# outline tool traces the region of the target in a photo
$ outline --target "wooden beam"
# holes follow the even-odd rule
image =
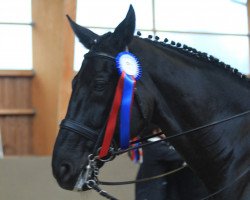
[[[0,70],[0,77],[33,77],[34,75],[34,71],[32,70]]]
[[[66,17],[64,18],[63,29],[63,35],[65,39],[63,45],[64,45],[63,50],[63,62],[61,70],[62,70],[61,79],[59,88],[59,92],[58,113],[58,121],[60,121],[65,117],[71,92],[71,81],[74,75],[73,65],[74,59],[74,34]],[[72,1],[73,0],[65,0],[64,3],[64,14],[68,14],[74,21],[76,18],[76,0]]]
[[[32,17],[35,24],[33,28],[33,64],[36,75],[33,80],[32,89],[32,101],[36,111],[36,115],[34,119],[32,132],[33,134],[33,146],[34,154],[41,155],[47,155],[52,153],[53,148],[58,129],[58,113],[60,113],[61,106],[59,106],[59,99],[64,98],[59,96],[62,90],[63,85],[61,83],[67,79],[68,69],[65,69],[66,64],[65,63],[67,59],[65,58],[67,49],[71,49],[73,48],[64,45],[69,44],[65,29],[68,25],[65,15],[66,15],[65,11],[72,5],[76,5],[75,0],[32,0]],[[68,68],[72,66],[69,61],[67,64]],[[73,12],[74,6],[72,6],[72,10]],[[65,80],[62,79],[66,76]]]
[[[33,109],[0,109],[0,116],[20,116],[35,115],[35,110]]]

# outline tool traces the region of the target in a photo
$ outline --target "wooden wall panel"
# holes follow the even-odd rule
[[[58,121],[61,121],[65,116],[67,108],[71,93],[71,80],[72,80],[74,75],[75,75],[73,70],[74,54],[74,34],[68,22],[67,20],[63,25],[63,32],[64,38],[68,39],[64,39],[63,46],[64,44],[63,51],[63,61],[61,79],[59,87],[59,93],[58,112]],[[64,13],[69,15],[74,21],[76,17],[76,1],[74,0],[67,0],[65,1],[64,2]]]
[[[33,117],[35,113],[31,103],[31,83],[33,75],[33,71],[27,72],[24,76],[24,71],[20,71],[20,73],[16,71],[1,71],[0,74],[0,126],[2,138],[4,153],[6,155],[28,155],[32,154],[32,134],[31,130]]]
[[[3,145],[4,155],[31,155],[33,154],[32,147],[32,135],[31,131],[32,123],[32,116],[1,116],[0,119],[0,123],[2,138]]]
[[[4,77],[0,78],[0,93],[1,99],[0,104],[0,108],[12,108],[10,109],[19,108],[30,108],[31,104],[30,92],[31,86],[31,82],[29,79],[23,78],[15,78],[11,77],[3,78]]]

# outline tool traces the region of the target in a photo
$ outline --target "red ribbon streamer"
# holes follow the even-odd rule
[[[117,118],[119,109],[121,104],[122,96],[124,81],[125,74],[126,73],[122,72],[116,88],[115,96],[113,102],[110,114],[108,120],[102,145],[99,155],[99,158],[101,158],[105,157],[108,153],[114,133],[116,126]]]

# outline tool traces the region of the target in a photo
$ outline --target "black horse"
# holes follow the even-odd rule
[[[92,132],[101,133],[108,117],[119,76],[112,58],[126,49],[136,55],[142,67],[142,77],[136,84],[135,99],[132,110],[131,137],[135,136],[142,131],[145,126],[152,122],[170,135],[174,135],[178,133],[238,114],[250,109],[250,88],[249,79],[234,69],[215,58],[185,45],[161,42],[150,39],[143,39],[134,35],[135,25],[135,15],[132,5],[126,17],[118,26],[113,33],[107,33],[101,36],[70,21],[72,28],[82,44],[90,50],[83,62],[80,70],[72,82],[73,89],[67,113],[66,119],[80,124],[79,126],[69,127],[62,126],[55,144],[52,163],[53,173],[60,186],[66,189],[72,190],[81,171],[85,169],[88,161],[87,156],[93,152],[95,139],[90,140]],[[241,200],[248,200],[250,196],[250,174],[249,170],[250,160],[250,116],[246,115],[202,130],[173,139],[172,144],[201,179],[211,193],[218,193],[212,199]],[[84,129],[88,138],[74,132],[81,132],[81,126],[88,127]],[[118,142],[116,130],[114,141]]]

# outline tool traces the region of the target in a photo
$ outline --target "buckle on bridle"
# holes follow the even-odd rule
[[[98,160],[105,163],[106,162],[108,162],[114,160],[114,158],[117,156],[113,153],[115,152],[115,148],[111,147],[110,146],[108,153],[105,157],[101,158],[97,157]],[[101,148],[102,147],[98,148],[97,153],[99,156],[99,153],[101,149]]]

